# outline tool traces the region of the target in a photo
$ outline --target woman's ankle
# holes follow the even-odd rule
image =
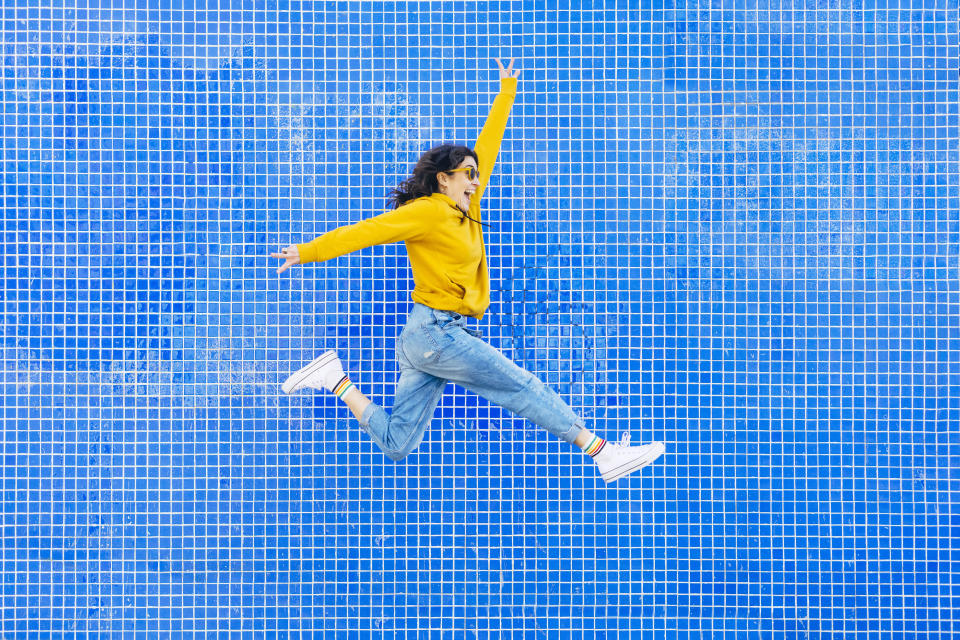
[[[359,422],[365,410],[373,402],[368,398],[354,385],[342,398],[344,402],[353,413]]]
[[[574,444],[582,449],[586,445],[594,438],[594,434],[587,429],[583,427],[574,441]]]

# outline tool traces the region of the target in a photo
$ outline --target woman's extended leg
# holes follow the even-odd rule
[[[451,381],[540,426],[565,441],[574,443],[579,439],[590,438],[594,434],[581,434],[584,430],[584,423],[558,394],[544,384],[534,375],[518,366],[496,349],[466,329],[461,316],[440,311],[433,311],[433,322],[427,322],[414,335],[421,341],[422,349],[416,351],[411,349],[407,356],[411,364],[421,371]]]
[[[388,414],[353,386],[341,396],[363,427],[388,456],[394,459],[402,458],[418,445],[438,403],[449,374],[455,375],[451,380],[545,428],[559,437],[583,449],[596,438],[583,424],[563,400],[534,376],[516,365],[491,346],[471,336],[467,338],[475,348],[458,362],[450,363],[437,347],[443,342],[443,337],[436,334],[437,326],[431,315],[410,324],[397,342],[397,358],[401,368],[401,376],[397,386],[392,414]],[[458,327],[446,327],[448,334]],[[441,368],[431,371],[439,363],[444,363]],[[443,376],[432,374],[443,371]],[[480,353],[474,352],[479,345]]]
[[[566,441],[577,445],[594,460],[603,479],[611,482],[648,465],[662,455],[665,446],[659,442],[637,447],[629,447],[629,433],[618,443],[609,443],[586,430],[582,421],[562,399],[535,376],[518,366],[496,349],[479,338],[479,333],[466,328],[461,315],[436,310],[433,314],[435,322],[424,325],[423,331],[436,350],[424,353],[420,361],[410,359],[421,370],[456,383],[542,427]]]

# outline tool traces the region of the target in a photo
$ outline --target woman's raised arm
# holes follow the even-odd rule
[[[502,140],[510,110],[515,98],[520,70],[513,71],[513,58],[505,70],[499,59],[495,58],[500,70],[501,89],[492,106],[490,112],[474,146],[479,160],[478,167],[480,175],[480,185],[473,197],[474,203],[479,201],[492,173]]]

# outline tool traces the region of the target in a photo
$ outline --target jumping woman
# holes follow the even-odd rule
[[[396,353],[400,373],[391,414],[362,394],[346,375],[336,351],[327,351],[290,376],[281,387],[288,394],[306,387],[331,391],[347,404],[363,428],[389,458],[400,460],[419,445],[449,380],[542,427],[563,440],[575,444],[594,460],[604,481],[611,482],[649,465],[666,450],[661,442],[629,447],[629,432],[618,443],[608,442],[588,430],[584,423],[556,393],[483,340],[479,331],[467,326],[466,317],[481,319],[489,305],[489,281],[482,228],[480,201],[493,170],[521,73],[495,59],[500,71],[500,89],[474,148],[445,144],[427,150],[415,165],[412,175],[389,194],[393,210],[326,233],[308,243],[290,246],[270,256],[285,260],[278,274],[297,264],[326,261],[369,246],[405,241],[415,284],[412,309],[397,342]]]

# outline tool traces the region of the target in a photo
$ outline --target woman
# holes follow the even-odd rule
[[[361,393],[346,375],[335,351],[328,351],[289,377],[282,387],[287,394],[306,387],[331,391],[347,404],[366,432],[392,460],[400,460],[420,443],[448,380],[458,384],[527,419],[580,448],[593,458],[604,481],[611,482],[651,463],[665,451],[662,442],[631,448],[627,433],[620,443],[609,443],[590,432],[562,399],[535,377],[482,340],[479,332],[467,326],[466,317],[481,319],[489,304],[489,285],[479,203],[495,163],[520,74],[496,59],[502,86],[474,148],[444,144],[429,150],[418,161],[410,177],[390,193],[394,210],[327,233],[306,244],[292,245],[270,256],[286,260],[277,271],[278,275],[293,265],[324,261],[373,245],[405,241],[415,283],[412,309],[397,344],[397,358],[401,371],[391,415]]]

